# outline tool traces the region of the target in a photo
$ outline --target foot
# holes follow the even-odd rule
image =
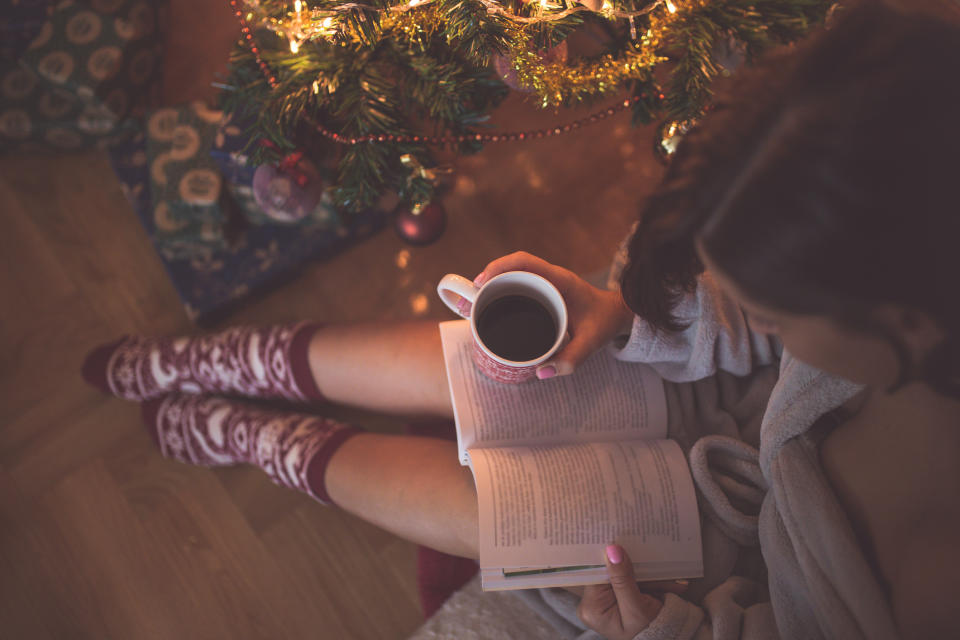
[[[204,466],[222,466],[244,463],[258,465],[278,485],[302,491],[325,503],[331,502],[323,481],[327,463],[341,443],[362,430],[350,425],[311,415],[266,410],[254,405],[218,397],[186,394],[172,394],[142,403],[142,415],[149,432],[164,456],[181,462]]]
[[[309,367],[308,354],[310,339],[319,327],[311,322],[262,328],[236,327],[216,333],[194,337],[172,337],[150,338],[135,336],[97,347],[87,356],[82,369],[83,377],[88,383],[104,392],[129,400],[141,401],[159,397],[172,392],[233,394],[251,397],[307,402],[323,400]]]

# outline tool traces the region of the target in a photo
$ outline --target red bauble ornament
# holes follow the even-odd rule
[[[412,207],[407,204],[401,203],[394,211],[396,231],[400,237],[410,244],[419,245],[429,244],[439,238],[445,229],[446,221],[446,213],[442,206],[437,201],[433,201],[421,207]]]

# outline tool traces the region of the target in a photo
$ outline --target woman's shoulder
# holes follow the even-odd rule
[[[903,425],[914,432],[917,444],[908,469],[914,478],[906,482],[914,501],[914,506],[903,509],[898,519],[900,528],[897,535],[899,550],[892,560],[893,568],[890,584],[895,615],[904,638],[960,637],[960,618],[956,614],[955,598],[960,589],[960,492],[960,402],[937,394],[923,384],[918,386],[895,407],[903,420],[912,415],[915,421]]]
[[[903,536],[901,550],[897,555],[894,573],[889,578],[891,600],[895,616],[902,638],[960,638],[960,619],[957,615],[955,601],[960,588],[960,521],[955,508],[947,511],[931,510],[922,518],[913,522]]]
[[[912,384],[893,394],[873,393],[857,407],[857,413],[821,443],[821,459],[826,473],[887,590],[903,637],[960,637],[959,618],[945,600],[960,589],[960,502],[955,496],[960,495],[960,401],[944,397],[923,384]],[[941,633],[935,629],[947,629],[952,633]]]

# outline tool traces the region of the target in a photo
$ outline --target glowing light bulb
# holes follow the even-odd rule
[[[299,49],[299,45],[296,41],[292,40],[290,40],[290,49],[291,53],[295,54],[298,53]]]
[[[677,12],[677,8],[676,7],[671,1],[672,0],[665,0],[665,3],[668,11],[672,14]]]
[[[302,4],[301,0],[295,0],[294,5],[295,10],[297,14],[300,14],[302,9]]]

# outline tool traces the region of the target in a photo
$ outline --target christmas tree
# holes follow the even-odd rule
[[[244,32],[232,58],[223,107],[247,123],[254,163],[279,163],[292,153],[305,154],[317,165],[334,167],[330,193],[337,208],[346,212],[365,210],[390,189],[413,208],[431,201],[436,183],[436,149],[449,147],[460,153],[474,153],[490,142],[517,142],[573,130],[622,109],[631,109],[634,124],[661,120],[665,138],[682,131],[709,107],[712,79],[724,70],[718,58],[724,47],[741,51],[747,62],[768,48],[796,40],[825,19],[832,3],[825,0],[581,0],[505,0],[366,0],[342,3],[334,0],[230,0]],[[501,132],[484,125],[491,112],[513,86],[530,93],[543,109],[617,99],[594,115],[555,129],[527,132]],[[567,37],[584,28],[602,34],[603,51],[571,61],[565,54]]]

